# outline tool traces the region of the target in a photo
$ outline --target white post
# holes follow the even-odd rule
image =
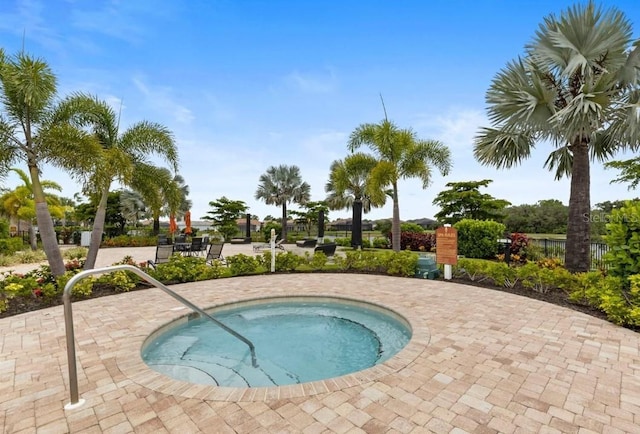
[[[449,264],[445,264],[444,267],[444,276],[445,280],[451,280],[452,278],[452,266]],[[451,224],[444,224],[445,229],[446,228],[450,228],[451,226]]]
[[[271,272],[274,273],[275,271],[275,258],[276,254],[275,249],[275,239],[276,241],[275,229],[272,228],[271,231],[270,247],[271,253]]]

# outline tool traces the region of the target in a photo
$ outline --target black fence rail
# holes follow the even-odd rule
[[[566,247],[566,240],[558,239],[534,239],[529,239],[529,243],[540,248],[544,257],[560,259],[564,264]],[[607,244],[594,242],[591,245],[591,269],[606,269],[606,265],[604,261],[604,255],[608,250]]]

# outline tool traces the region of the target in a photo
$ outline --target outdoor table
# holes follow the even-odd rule
[[[189,252],[191,248],[191,243],[183,242],[185,243],[174,243],[174,251],[177,252],[181,252],[183,255],[185,252]]]

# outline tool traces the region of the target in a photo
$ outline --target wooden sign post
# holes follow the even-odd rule
[[[451,280],[452,276],[452,265],[457,265],[457,258],[458,254],[457,249],[457,230],[449,225],[445,225],[444,227],[440,227],[436,229],[436,262],[439,264],[444,264],[444,278],[447,280]]]

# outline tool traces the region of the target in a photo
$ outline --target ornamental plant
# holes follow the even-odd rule
[[[495,258],[499,251],[499,246],[498,239],[504,238],[505,232],[505,225],[492,221],[485,221],[464,219],[453,225],[458,230],[458,254],[470,258]]]
[[[604,256],[604,260],[607,265],[608,274],[612,276],[621,278],[625,289],[630,287],[629,277],[633,275],[640,274],[640,201],[627,201],[623,207],[611,211],[609,221],[606,225],[607,234],[603,237],[609,248],[607,252]]]

